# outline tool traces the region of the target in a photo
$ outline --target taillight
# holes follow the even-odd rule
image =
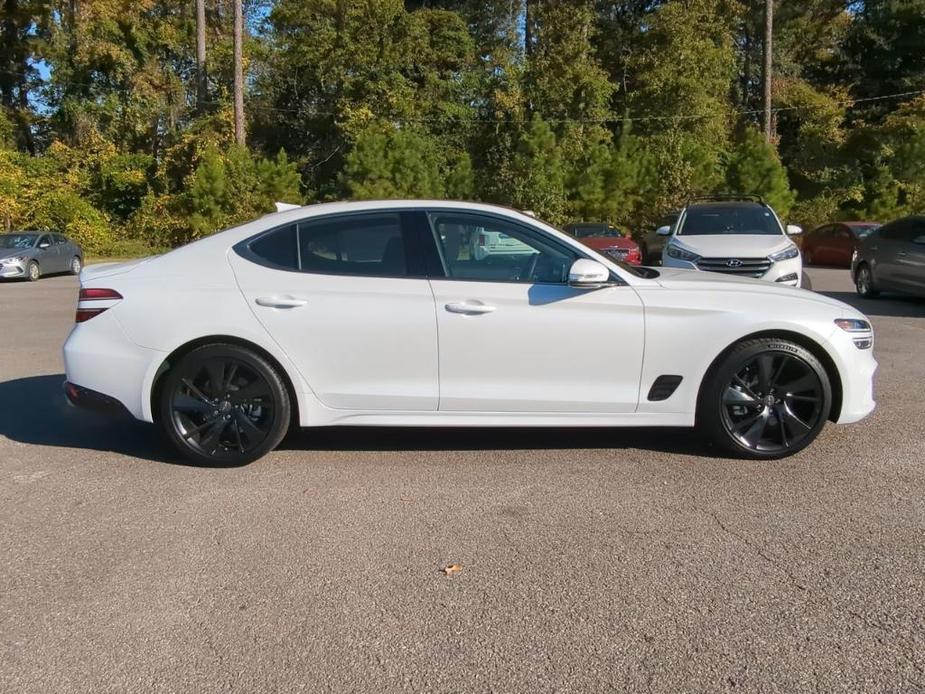
[[[78,302],[75,320],[78,323],[84,322],[102,313],[110,308],[123,298],[121,294],[113,289],[101,288],[80,288]]]

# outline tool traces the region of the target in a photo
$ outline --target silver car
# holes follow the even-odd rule
[[[39,232],[17,232],[0,234],[0,278],[24,278],[34,282],[46,274],[68,272],[75,275],[80,273],[83,263],[83,253],[80,247],[61,233]]]
[[[875,297],[882,291],[893,291],[925,297],[925,216],[909,216],[886,224],[858,241],[858,245],[851,262],[851,273],[858,293],[865,297]]]

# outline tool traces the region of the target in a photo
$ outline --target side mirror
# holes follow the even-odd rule
[[[672,232],[671,226],[666,225],[660,227],[656,229],[656,234],[662,236],[670,236]]]
[[[569,271],[568,282],[570,287],[582,289],[597,289],[606,286],[610,284],[610,271],[602,264],[596,261],[589,259],[578,259],[572,265]]]
[[[786,231],[787,235],[791,236],[795,235],[799,235],[803,233],[803,229],[798,225],[788,224],[786,227]]]
[[[51,244],[47,242],[43,242],[38,245],[39,250],[40,249],[45,249],[49,248]]]

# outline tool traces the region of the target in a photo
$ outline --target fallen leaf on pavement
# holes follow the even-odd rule
[[[462,570],[462,566],[458,564],[450,564],[443,568],[442,571],[445,575],[452,575],[457,573]]]

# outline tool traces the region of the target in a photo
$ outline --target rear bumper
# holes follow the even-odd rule
[[[131,417],[131,412],[118,400],[105,394],[65,381],[63,385],[65,396],[69,404],[76,407],[118,416]]]

